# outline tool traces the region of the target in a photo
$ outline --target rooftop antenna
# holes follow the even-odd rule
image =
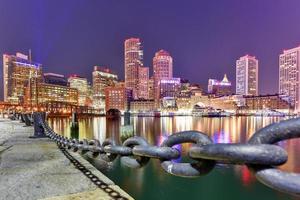
[[[29,61],[32,62],[32,53],[30,48],[29,51]]]

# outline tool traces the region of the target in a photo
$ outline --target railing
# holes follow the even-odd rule
[[[113,162],[119,155],[122,164],[132,168],[139,168],[145,166],[150,159],[159,159],[162,167],[166,172],[177,176],[186,177],[195,177],[207,174],[219,163],[239,165],[244,164],[253,172],[258,180],[264,184],[274,189],[287,193],[295,195],[300,195],[300,174],[281,171],[275,167],[284,164],[287,160],[288,156],[286,151],[275,143],[285,140],[300,137],[300,118],[294,118],[269,125],[255,132],[246,144],[237,143],[229,144],[214,144],[210,137],[204,133],[197,131],[186,131],[175,133],[167,137],[161,146],[151,146],[143,137],[131,137],[124,141],[122,145],[117,145],[115,140],[107,139],[101,144],[98,140],[80,140],[65,137],[54,132],[45,120],[45,115],[42,113],[34,113],[33,118],[35,130],[40,133],[42,131],[50,138],[55,141],[62,147],[68,148],[76,152],[79,151],[83,154],[91,152],[94,157],[98,157],[107,162]],[[183,143],[194,143],[189,149],[187,155],[194,162],[188,163],[177,163],[173,161],[181,156],[181,152],[172,146]]]

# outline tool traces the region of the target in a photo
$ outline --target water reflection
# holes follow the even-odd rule
[[[145,138],[151,145],[160,145],[170,134],[181,131],[190,130],[195,130],[203,132],[209,135],[215,143],[245,143],[253,134],[257,130],[272,123],[285,119],[278,117],[241,117],[219,118],[208,118],[184,116],[176,117],[164,117],[158,118],[148,117],[140,118],[134,117],[130,118],[130,123],[133,125],[134,135],[141,136]],[[123,173],[118,173],[118,177],[115,177],[125,189],[131,190],[127,186],[138,188],[135,192],[140,193],[148,187],[143,188],[144,181],[147,176],[153,174],[159,174],[157,177],[158,181],[153,182],[152,184],[160,184],[161,180],[165,184],[174,181],[174,178],[163,172],[157,160],[152,160],[147,166],[138,170],[128,168],[121,165],[118,160],[115,166]],[[124,124],[124,119],[116,120],[110,120],[103,117],[79,119],[79,139],[85,138],[90,139],[99,139],[101,143],[107,138],[112,138],[121,143],[120,134],[120,126]],[[288,162],[280,167],[283,170],[296,172],[300,173],[300,157],[297,157],[297,152],[300,152],[300,139],[287,140],[279,144],[288,151]],[[257,182],[255,178],[250,172],[246,166],[234,166],[233,169],[234,174],[244,186],[249,189]],[[70,118],[59,119],[49,119],[49,123],[54,130],[68,137],[72,135],[70,128]],[[183,144],[176,147],[184,153],[189,149],[190,144]]]

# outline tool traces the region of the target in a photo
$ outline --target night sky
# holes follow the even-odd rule
[[[126,38],[133,37],[141,37],[144,49],[144,65],[150,67],[152,75],[152,58],[157,50],[164,49],[170,52],[174,60],[174,76],[188,79],[192,82],[199,83],[206,86],[208,78],[214,78],[221,79],[226,72],[230,81],[235,82],[235,60],[244,54],[255,55],[259,60],[259,93],[276,93],[278,89],[278,56],[283,50],[300,45],[300,0],[209,0],[205,1],[173,0],[18,0],[0,0],[0,53],[15,54],[16,51],[27,53],[28,49],[32,49],[34,60],[43,64],[45,72],[61,73],[66,75],[77,74],[91,79],[91,75],[94,65],[106,65],[119,74],[120,79],[124,79],[124,60],[123,43]],[[1,71],[1,98],[2,96],[2,69]]]

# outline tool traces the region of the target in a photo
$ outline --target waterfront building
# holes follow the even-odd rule
[[[178,109],[178,111],[185,112],[191,111],[192,107],[191,102],[191,96],[187,95],[181,95],[177,97],[176,98],[176,105]]]
[[[155,110],[155,104],[153,99],[151,100],[144,99],[140,99],[138,100],[134,100],[130,102],[130,111],[134,113],[140,113],[151,112]]]
[[[104,113],[105,109],[105,88],[108,87],[113,86],[117,83],[118,77],[117,75],[113,73],[110,69],[104,67],[94,66],[94,70],[92,74],[93,84],[93,106],[94,108],[102,110]]]
[[[65,86],[50,84],[42,83],[38,84],[40,83],[37,84],[38,103],[58,102],[61,102],[70,104],[74,105],[78,105],[78,93],[77,89]]]
[[[198,106],[199,107],[203,107],[203,108],[212,106],[210,104],[210,100],[208,95],[204,95],[200,92],[196,92],[191,95],[191,106],[193,109]]]
[[[208,93],[211,94],[218,96],[223,96],[230,95],[232,94],[231,87],[231,83],[228,79],[225,73],[223,80],[221,81],[220,81],[216,79],[209,79],[208,82]]]
[[[209,97],[209,107],[213,108],[214,109],[218,109],[228,111],[232,113],[235,113],[238,108],[239,103],[240,99],[239,98],[238,99],[239,95],[225,95],[227,96]]]
[[[12,55],[4,54],[3,57],[3,83],[4,97],[4,101],[13,104],[24,104],[24,99],[25,91],[24,89],[28,82],[30,78],[35,77],[42,80],[42,65],[38,63],[31,61],[31,57],[29,60],[28,56],[20,53],[16,53],[16,55]]]
[[[160,99],[166,97],[177,97],[179,94],[181,85],[180,80],[180,78],[169,78],[167,79],[162,79],[158,82],[159,98]]]
[[[78,105],[81,106],[86,106],[87,104],[88,87],[88,83],[86,78],[78,76],[79,75],[71,75],[68,79],[69,86],[72,88],[76,88],[78,91]]]
[[[42,83],[42,80],[38,79],[34,77],[31,77],[27,83],[26,83],[24,91],[24,100],[23,107],[31,107],[31,108],[38,105],[38,89],[37,85],[38,83]]]
[[[68,86],[68,82],[65,76],[61,74],[53,73],[44,73],[43,75],[44,81],[44,83],[58,85],[64,86]]]
[[[250,113],[251,111],[254,113],[259,110],[271,110],[269,111],[275,110],[288,112],[291,108],[291,105],[285,100],[285,96],[284,95],[274,94],[267,94],[269,95],[247,96],[242,97],[245,99],[245,107]]]
[[[190,90],[191,95],[200,94],[200,95],[204,93],[203,91],[204,91],[203,87],[202,87],[198,84],[190,84],[188,88],[189,92]]]
[[[139,97],[139,87],[140,83],[139,78],[139,72],[141,67],[143,67],[143,52],[141,42],[139,38],[130,38],[126,40],[125,40],[124,44],[125,72],[125,82],[126,88],[130,89],[133,91],[133,95],[134,99],[138,99]]]
[[[159,101],[160,96],[159,83],[162,79],[169,79],[173,78],[173,59],[167,51],[163,50],[159,50],[159,51],[155,53],[155,55],[153,59],[153,68],[154,88],[154,92],[155,100],[158,101]]]
[[[149,68],[147,67],[139,67],[139,77],[138,82],[139,80],[138,91],[138,98],[141,99],[149,99],[148,85],[149,79]]]
[[[33,107],[34,106],[38,106],[43,105],[50,104],[54,102],[58,102],[66,104],[68,104],[76,106],[78,105],[78,93],[77,89],[66,86],[44,83],[39,81],[38,82],[36,78],[31,78],[26,88],[25,96],[26,102],[25,100],[25,105]]]
[[[172,112],[177,111],[176,98],[174,97],[164,97],[160,99],[161,101],[160,109],[163,111],[170,112]]]
[[[244,56],[239,58],[236,62],[236,94],[243,95],[258,95],[258,60],[253,56],[246,55]]]
[[[133,97],[132,94],[132,90],[125,87],[121,83],[121,85],[112,86],[108,87],[105,88],[105,97],[106,95],[105,102],[105,107],[106,111],[110,110],[111,109],[117,109],[122,113],[129,110],[130,108],[130,101],[131,101]]]
[[[279,93],[288,96],[289,98],[290,103],[294,108],[296,112],[299,112],[300,108],[300,99],[299,84],[300,76],[299,72],[300,68],[300,46],[298,47],[287,50],[284,50],[282,54],[279,55]]]

